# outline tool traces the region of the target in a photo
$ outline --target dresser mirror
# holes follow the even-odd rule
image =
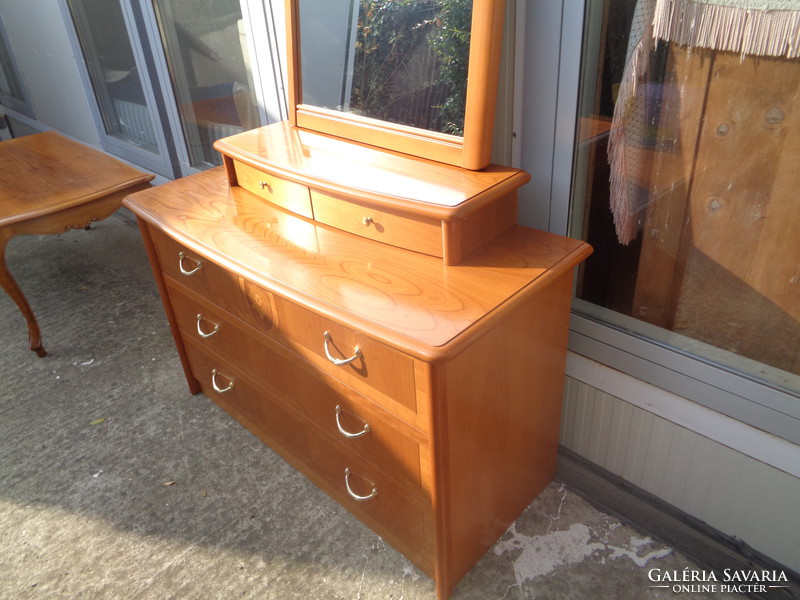
[[[369,0],[291,0],[287,5],[290,122],[298,127],[474,170],[489,164],[505,0],[407,0],[396,2]]]

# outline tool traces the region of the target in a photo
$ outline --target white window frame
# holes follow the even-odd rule
[[[583,32],[584,12],[591,0],[543,0],[527,4],[524,92],[522,123],[522,166],[533,174],[533,183],[522,189],[520,211],[522,223],[566,236],[569,221]],[[800,445],[800,397],[794,391],[767,384],[748,375],[694,356],[660,342],[606,323],[575,311],[573,307],[569,345],[571,351],[786,440]]]

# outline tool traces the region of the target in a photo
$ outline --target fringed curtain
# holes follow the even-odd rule
[[[626,245],[634,240],[641,225],[643,211],[648,200],[647,190],[639,189],[635,183],[639,169],[643,168],[641,149],[647,134],[647,86],[642,84],[648,81],[649,56],[658,39],[689,47],[698,47],[738,53],[742,56],[766,56],[796,58],[800,56],[800,0],[639,0],[634,13],[624,73],[614,111],[609,143],[609,161],[611,168],[611,209],[619,242]]]

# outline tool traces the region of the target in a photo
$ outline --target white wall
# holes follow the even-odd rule
[[[796,541],[800,538],[800,519],[797,514],[800,497],[800,447],[572,353],[569,358],[560,441],[565,447],[729,536],[735,536],[757,550],[796,571],[800,571],[800,552]]]
[[[76,58],[65,27],[62,10],[58,0],[0,0],[0,10],[26,86],[31,98],[37,121],[46,127],[57,129],[75,138],[94,146],[99,146],[100,142],[78,68],[80,58]]]

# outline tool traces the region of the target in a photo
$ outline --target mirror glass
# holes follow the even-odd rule
[[[301,98],[299,103],[459,137],[463,136],[464,130],[473,0],[298,0],[299,20]]]

